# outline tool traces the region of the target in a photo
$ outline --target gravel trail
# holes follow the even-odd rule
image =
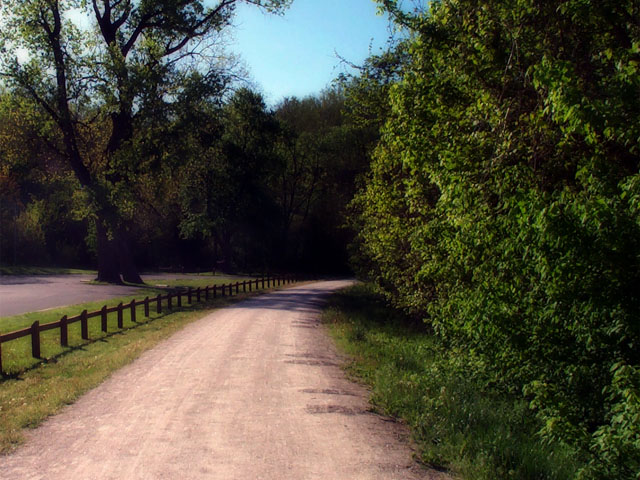
[[[277,479],[381,480],[446,478],[414,463],[405,427],[369,411],[366,389],[347,380],[340,366],[342,361],[318,320],[322,300],[329,292],[350,284],[344,280],[304,285],[249,299],[215,312],[190,325],[150,351],[30,433],[26,444],[10,456],[0,457],[0,479]]]

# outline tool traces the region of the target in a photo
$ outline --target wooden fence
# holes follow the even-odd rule
[[[256,290],[288,284],[298,280],[294,276],[284,275],[282,276],[269,276],[247,281],[211,286],[186,289],[152,297],[146,297],[141,300],[134,299],[124,305],[121,301],[117,306],[109,307],[105,305],[99,310],[91,312],[83,311],[78,315],[70,317],[65,315],[59,321],[43,324],[36,321],[29,327],[0,335],[0,375],[3,371],[2,362],[2,344],[22,337],[31,336],[31,344],[32,356],[37,359],[41,359],[40,333],[48,330],[59,329],[60,343],[61,347],[68,347],[68,326],[77,322],[81,323],[81,339],[89,340],[88,320],[100,316],[102,332],[107,332],[107,319],[109,314],[117,313],[117,325],[119,329],[123,329],[123,312],[130,309],[131,321],[136,323],[136,306],[144,305],[144,317],[149,317],[151,308],[155,308],[158,314],[162,313],[164,302],[168,310],[174,309],[174,301],[177,308],[182,307],[182,299],[186,297],[187,303],[206,301],[212,298],[231,296],[238,293]]]

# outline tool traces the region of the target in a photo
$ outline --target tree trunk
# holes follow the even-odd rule
[[[221,271],[226,274],[230,274],[234,273],[233,262],[233,252],[231,235],[228,231],[224,231],[221,235],[216,234],[217,242],[221,249],[222,253],[222,259],[217,262]]]
[[[121,284],[122,282],[119,271],[119,267],[118,254],[113,241],[108,237],[106,228],[100,219],[96,219],[97,254],[98,262],[98,274],[96,280],[102,282]]]
[[[138,272],[134,262],[130,247],[129,248],[130,241],[128,235],[121,229],[118,233],[118,258],[120,270],[123,280],[126,282],[137,284],[142,284],[144,283]]]
[[[144,283],[135,266],[129,245],[129,239],[127,234],[121,229],[115,230],[111,239],[108,236],[104,222],[97,218],[96,223],[97,244],[98,272],[97,281],[110,283],[121,284],[125,281],[130,283],[141,284]]]

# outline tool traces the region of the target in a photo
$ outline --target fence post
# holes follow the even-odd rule
[[[206,286],[205,289],[205,300],[208,301],[209,299],[209,286]]]
[[[39,321],[36,321],[32,324],[31,329],[32,351],[32,356],[35,358],[40,358],[40,338]]]
[[[159,314],[163,313],[162,312],[162,295],[160,294],[158,294],[157,299],[157,303],[156,312]]]
[[[88,327],[87,310],[82,310],[80,322],[81,320],[81,335],[82,339],[87,340],[89,339],[88,331]]]
[[[67,315],[65,315],[61,318],[60,331],[60,343],[62,347],[68,347],[68,332]]]
[[[177,296],[177,304],[178,308],[181,308],[182,306],[182,292],[180,291],[178,291]]]
[[[261,279],[262,281],[262,289],[266,288],[265,287],[265,279],[263,275]]]
[[[188,287],[188,291],[187,295],[188,303],[191,304],[192,302],[192,288],[190,287]]]
[[[243,293],[247,292],[246,291],[246,286],[247,288],[246,281],[243,281],[242,283],[243,289]]]
[[[103,332],[107,332],[107,307],[108,306],[104,305],[101,310],[101,328]]]
[[[149,318],[149,297],[147,296],[144,301],[144,311],[145,317]]]
[[[236,288],[236,295],[239,294],[239,282],[236,282],[235,286]]]
[[[170,291],[168,294],[167,301],[168,299],[168,309],[171,310],[172,308],[172,295]]]
[[[201,301],[201,290],[199,286],[196,290],[196,301],[199,302]]]
[[[224,297],[225,295],[225,286],[223,283],[221,286],[221,296]]]
[[[124,303],[120,302],[117,308],[117,324],[119,329],[123,329],[123,304]]]
[[[213,297],[214,299],[217,298],[217,285],[214,285],[213,288]]]
[[[136,303],[135,299],[133,299],[130,304],[131,316],[131,320],[132,322],[136,322]]]

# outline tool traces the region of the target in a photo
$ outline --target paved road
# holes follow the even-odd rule
[[[14,276],[2,275],[0,279],[0,318],[19,314],[86,302],[104,300],[125,295],[134,295],[138,289],[137,287],[110,285],[96,285],[87,283],[95,279],[95,275],[18,275]],[[200,276],[195,276],[175,274],[153,274],[151,275],[143,275],[143,280],[153,283],[154,280],[163,279],[188,278],[204,278]]]
[[[433,479],[445,477],[416,465],[406,444],[407,433],[401,425],[369,412],[366,389],[346,380],[340,366],[341,362],[317,317],[324,295],[349,283],[336,281],[301,286],[257,297],[213,313],[192,324],[152,350],[32,432],[25,446],[10,456],[0,459],[0,479],[204,479],[353,480]]]

